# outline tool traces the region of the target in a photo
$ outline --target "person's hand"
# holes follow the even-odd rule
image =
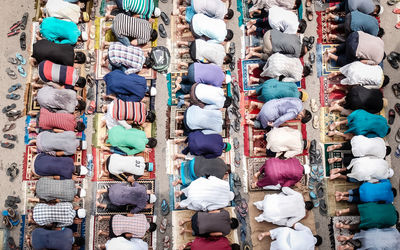
[[[273,122],[268,122],[267,124],[268,126],[273,127]]]

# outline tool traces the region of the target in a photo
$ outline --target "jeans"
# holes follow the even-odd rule
[[[113,25],[111,28],[114,34],[119,42],[126,46],[130,46],[131,45],[130,42],[129,38],[125,36],[118,36],[115,31]]]
[[[109,58],[109,64],[108,66],[109,70],[113,71],[114,70],[118,69],[124,72],[128,69],[123,65],[119,63],[113,63]]]
[[[177,97],[178,99],[178,101],[177,108],[181,108],[184,104],[185,103],[184,96],[185,95],[181,95]]]
[[[357,189],[353,189],[348,191],[349,195],[349,199],[348,202],[353,203],[360,203],[360,197],[359,188],[355,188]]]

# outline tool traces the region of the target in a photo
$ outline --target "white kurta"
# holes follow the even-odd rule
[[[277,6],[274,6],[269,9],[268,19],[269,25],[270,23],[271,28],[275,29],[287,34],[296,34],[299,26],[298,16],[293,12]]]
[[[386,179],[390,178],[393,174],[393,170],[389,166],[388,162],[386,160],[372,157],[363,157],[359,158],[354,158],[346,169],[351,169],[351,173],[347,174],[347,176],[355,179],[359,181],[364,181],[375,182],[379,180]]]
[[[266,138],[267,144],[266,148],[272,151],[277,153],[276,158],[283,154],[285,158],[290,158],[302,153],[303,151],[303,139],[302,135],[300,131],[289,127],[277,127],[279,128],[274,128],[266,134]]]
[[[132,238],[128,240],[123,237],[117,237],[109,240],[105,243],[106,249],[109,250],[148,250],[148,244],[141,239],[136,238]]]
[[[271,244],[270,250],[315,250],[315,245],[317,241],[309,228],[299,223],[294,224],[294,229],[287,227],[282,227],[274,229],[270,231],[271,235],[271,239],[273,240]]]
[[[378,89],[382,86],[384,77],[382,68],[378,65],[369,65],[359,62],[361,61],[357,61],[346,65],[340,68],[340,72],[347,78],[342,79],[341,82],[342,85],[360,85],[366,88],[374,89]]]
[[[281,80],[284,82],[296,82],[301,81],[303,73],[303,66],[299,58],[291,57],[278,53],[275,53],[269,57],[266,63],[263,68],[263,72],[259,76],[273,78],[278,80],[281,75],[285,77]]]
[[[358,157],[371,156],[383,159],[386,155],[386,147],[385,142],[383,138],[377,137],[373,138],[369,138],[362,135],[359,135],[355,136],[351,139],[352,153],[355,157]]]
[[[110,157],[110,162],[108,168],[109,172],[114,175],[117,175],[125,173],[129,173],[135,175],[141,176],[144,174],[145,164],[145,160],[143,157],[139,156],[125,156],[117,154],[112,154]]]
[[[223,108],[225,100],[224,91],[222,88],[206,84],[198,84],[196,87],[195,92],[196,98],[207,105],[203,108],[206,109],[219,109]]]
[[[49,17],[54,17],[68,21],[71,21],[78,24],[79,20],[81,11],[79,5],[67,2],[63,0],[48,0],[45,6],[44,11]]]

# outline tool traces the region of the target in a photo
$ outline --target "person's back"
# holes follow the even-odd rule
[[[361,204],[357,205],[360,215],[360,222],[359,229],[380,228],[386,228],[391,227],[397,223],[398,217],[396,210],[393,204],[386,204],[369,203]]]
[[[210,233],[217,232],[221,232],[223,237],[229,234],[231,230],[231,226],[230,225],[231,221],[229,212],[221,208],[220,212],[213,213],[205,212],[197,212],[197,223],[199,231],[199,235],[207,235]]]
[[[64,113],[54,113],[49,111],[45,108],[41,108],[40,111],[40,115],[38,119],[38,126],[39,128],[44,130],[61,129],[67,131],[74,131],[77,124],[76,119],[74,114]]]
[[[365,14],[369,14],[373,13],[374,9],[375,9],[375,5],[372,0],[345,0],[345,9],[346,13],[348,13],[357,10]]]
[[[64,155],[74,155],[80,142],[76,137],[75,132],[71,131],[64,131],[59,133],[55,133],[47,131],[42,131],[37,136],[37,140],[36,144],[38,151],[44,152],[49,154],[56,155],[56,151],[63,151]]]
[[[302,101],[298,98],[288,97],[283,98],[271,100],[265,103],[257,116],[257,120],[260,121],[263,128],[267,127],[269,122],[273,122],[273,127],[279,127],[283,123],[287,121],[295,118],[301,111],[303,107]]]
[[[380,229],[376,228],[372,228],[367,230],[362,230],[354,235],[353,240],[359,240],[361,243],[362,249],[384,249],[399,250],[400,244],[400,235],[399,231],[395,228],[386,228]]]
[[[33,209],[32,216],[33,219],[38,225],[43,226],[48,225],[52,223],[58,223],[58,224],[62,223],[63,226],[68,226],[73,224],[73,221],[76,215],[76,212],[73,208],[72,203],[68,202],[62,202],[50,205],[49,204],[41,203],[37,204]]]
[[[362,86],[353,86],[346,95],[345,100],[344,108],[352,110],[362,109],[368,112],[373,114],[378,113],[382,110],[383,106],[383,96],[382,92],[378,89],[368,89]]]
[[[140,18],[147,19],[147,20],[151,18],[155,8],[154,1],[152,0],[122,0],[122,6],[125,11],[129,11],[133,14],[136,14],[140,16]]]
[[[72,22],[58,19],[55,17],[50,17],[43,19],[43,20],[40,26],[40,32],[44,38],[52,42],[60,44],[68,44],[72,45],[76,44],[81,33],[76,24]]]
[[[218,134],[222,132],[222,127],[223,123],[222,112],[219,110],[211,110],[203,109],[195,105],[191,105],[187,110],[185,114],[186,122],[188,127],[192,130],[201,130],[205,134]]]
[[[127,129],[119,125],[120,126],[115,126],[108,131],[108,138],[107,143],[109,143],[113,146],[117,147],[129,155],[133,155],[144,151],[148,142],[148,140],[144,131],[133,128],[131,129]]]
[[[45,6],[44,12],[50,17],[54,17],[65,20],[69,20],[75,23],[79,23],[80,13],[80,9],[79,5],[70,3],[63,0],[48,0]]]
[[[382,138],[386,136],[388,132],[389,128],[387,121],[383,116],[373,114],[361,109],[353,111],[347,118],[348,122],[348,130],[345,131],[345,133],[352,133],[356,135],[363,135],[369,138],[378,137]]]
[[[213,64],[193,63],[191,66],[193,65],[194,69],[194,78],[196,83],[203,83],[211,85],[217,87],[221,87],[223,82],[225,78],[225,75],[221,68],[222,67],[217,66],[219,65]]]
[[[268,21],[270,25],[272,28],[280,31],[287,34],[296,34],[298,29],[299,23],[297,15],[293,12],[277,6],[274,6],[268,10]]]
[[[378,65],[368,65],[363,63],[359,61],[355,61],[340,68],[340,72],[347,78],[342,79],[340,83],[343,85],[360,85],[369,88],[378,89],[382,87],[384,81],[384,77],[382,68]]]
[[[373,182],[378,180],[390,178],[393,174],[393,171],[386,160],[377,158],[369,157],[363,157],[357,158],[352,159],[348,167],[346,168],[351,169],[351,173],[347,174],[347,176],[355,179],[359,181],[369,181]]]
[[[135,214],[132,216],[127,216],[118,214],[112,217],[111,225],[113,233],[117,236],[123,235],[125,233],[131,233],[133,238],[143,238],[147,230],[149,229],[150,225],[147,220],[145,215],[143,214]]]
[[[277,156],[284,153],[284,156],[287,158],[293,157],[303,152],[303,138],[301,133],[299,130],[288,127],[282,127],[278,128],[274,128],[266,134],[267,148],[271,151],[277,153]]]
[[[298,98],[300,97],[300,93],[297,86],[294,82],[282,82],[275,79],[269,79],[262,84],[257,87],[256,90],[258,96],[258,100],[259,100],[265,103],[273,99],[279,99],[287,97],[291,97]]]
[[[38,68],[38,74],[40,78],[43,82],[52,82],[57,83],[63,85],[75,86],[75,84],[78,80],[79,78],[79,74],[77,70],[74,67],[57,64],[56,64],[48,60],[46,60],[39,63]]]
[[[148,197],[145,186],[135,182],[132,186],[129,185],[124,183],[116,184],[111,185],[111,186],[108,193],[111,203],[118,206],[125,205],[135,205],[142,204],[146,205],[148,198],[146,197]]]
[[[36,59],[37,63],[39,63],[45,60],[48,60],[54,63],[69,66],[74,66],[74,47],[69,44],[56,44],[45,39],[42,39],[33,44],[33,48],[32,57]]]
[[[353,12],[347,14],[346,19],[346,26],[350,27],[350,28],[349,32],[360,31],[362,31],[371,35],[376,36],[378,35],[379,29],[379,24],[376,18],[370,15],[366,14],[363,13],[356,10],[357,11],[351,11]],[[349,18],[349,14],[350,16],[350,23],[347,23]]]
[[[149,41],[151,37],[152,27],[150,23],[146,20],[134,17],[131,17],[125,14],[121,13],[114,17],[113,24],[113,30],[116,36],[121,37],[119,36],[124,36],[136,39],[139,45],[145,44]]]
[[[135,124],[140,125],[146,122],[147,108],[146,104],[141,102],[126,102],[120,99],[118,99],[114,102],[112,110],[112,117],[117,120],[127,120],[132,121],[134,125]]]
[[[116,175],[122,174],[125,173],[129,173],[134,175],[141,176],[144,174],[145,166],[145,159],[141,156],[124,156],[114,153],[110,155],[111,156],[107,159],[108,165],[108,169],[111,174]]]
[[[268,77],[277,79],[283,77],[280,81],[287,82],[294,82],[301,81],[303,73],[303,66],[299,58],[293,57],[279,53],[273,53],[268,59],[266,63],[260,76],[264,77]]]
[[[298,35],[294,34],[286,34],[280,31],[276,30],[271,30],[270,33],[271,38],[272,50],[275,53],[280,53],[288,55],[299,58],[301,54],[301,48],[302,44],[300,39]]]
[[[222,180],[224,176],[227,171],[227,166],[223,159],[220,158],[208,159],[201,156],[196,156],[194,159],[194,171],[197,177],[201,177],[214,176]]]
[[[190,95],[190,99],[191,103],[200,107],[203,108],[207,105],[206,109],[220,109],[224,107],[225,101],[225,94],[223,89],[211,85],[205,84],[199,84],[195,83],[192,87]]]
[[[207,15],[209,17],[217,19],[223,19],[227,12],[227,8],[224,2],[223,2],[219,0],[192,0],[192,6],[194,9],[196,13]]]
[[[353,156],[358,157],[371,156],[383,159],[386,155],[387,148],[386,147],[385,141],[381,138],[379,137],[369,138],[362,135],[357,135],[352,138],[350,142],[352,147],[351,148]]]
[[[76,194],[76,189],[74,180],[70,179],[62,180],[57,180],[50,178],[46,177],[42,177],[37,181],[36,186],[35,192],[37,197],[48,202],[56,199],[60,199],[60,201],[64,201],[71,202],[73,201]]]
[[[135,73],[140,72],[146,59],[143,52],[142,48],[133,46],[126,46],[119,42],[112,42],[109,47],[108,52],[108,58],[112,64],[120,65],[121,64],[128,68],[124,72],[127,74]]]
[[[61,180],[67,179],[71,179],[74,171],[74,162],[73,158],[64,156],[58,157],[53,156],[43,153],[39,153],[41,154],[36,155],[34,159],[34,171],[37,175],[42,176],[60,176]]]
[[[224,42],[227,32],[226,25],[224,21],[219,19],[214,19],[207,16],[203,14],[196,14],[193,16],[192,23],[192,31],[198,36],[205,36],[214,41],[218,43],[220,43]]]
[[[357,31],[358,37],[358,44],[355,55],[360,60],[367,60],[372,63],[376,65],[381,63],[384,57],[385,52],[384,49],[384,43],[382,39],[378,37],[371,35],[361,31]]]
[[[146,93],[147,87],[145,78],[136,74],[126,74],[120,70],[114,70],[109,73],[105,75],[103,79],[105,80],[106,84],[106,95],[114,94],[120,99],[124,101],[139,102],[143,99]]]
[[[394,199],[394,195],[392,190],[392,186],[389,180],[385,179],[386,180],[380,180],[380,181],[376,183],[372,183],[366,182],[362,184],[359,188],[360,198],[361,202],[365,203],[368,202],[377,202],[382,201],[386,203],[392,203]]]
[[[36,99],[40,106],[52,112],[59,112],[74,113],[76,106],[78,102],[77,99],[77,95],[74,90],[66,89],[57,89],[47,86],[45,86],[38,90],[37,94]]]
[[[31,236],[31,242],[33,249],[48,249],[67,250],[71,250],[73,241],[73,233],[71,229],[67,228],[63,230],[49,230],[42,228],[37,228],[32,231]]]
[[[222,154],[225,145],[223,141],[222,136],[218,134],[212,134],[206,135],[200,131],[196,131],[189,133],[187,138],[188,146],[181,153],[187,154],[189,153],[193,155],[203,156],[206,158],[214,158],[218,157]]]
[[[288,187],[292,186],[302,179],[304,169],[297,158],[292,158],[284,160],[277,158],[271,158],[267,159],[263,166],[260,168],[261,173],[264,173],[264,176],[260,178],[257,182],[257,186],[260,187],[279,184],[283,187],[287,186]]]
[[[315,245],[317,241],[309,228],[299,223],[294,224],[294,229],[287,227],[281,227],[271,230],[271,236],[274,240],[271,244],[271,250],[279,250],[288,249],[293,250],[315,250]]]
[[[224,63],[224,59],[226,55],[224,46],[220,44],[208,42],[201,39],[197,39],[193,42],[195,42],[196,50],[196,58],[191,58],[195,61],[199,61],[205,63],[214,63],[219,66],[221,67]]]
[[[204,250],[206,246],[206,248],[212,250],[210,249],[221,250],[229,250],[231,249],[231,245],[229,241],[226,237],[196,237],[190,244],[190,249],[193,250]]]

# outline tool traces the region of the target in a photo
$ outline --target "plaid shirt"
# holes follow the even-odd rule
[[[72,225],[74,219],[76,215],[76,211],[73,208],[72,203],[66,202],[62,202],[54,205],[50,205],[42,203],[36,205],[33,210],[33,219],[38,225],[43,226],[48,225],[53,223],[57,223],[57,227],[63,227]]]
[[[126,46],[119,42],[112,42],[108,50],[108,58],[112,64],[121,65],[127,67],[126,74],[136,73],[140,71],[145,61],[145,57],[142,49],[138,47],[130,46]]]
[[[41,199],[49,201],[56,199],[60,199],[61,201],[65,201],[72,202],[77,191],[74,180],[70,179],[66,180],[55,180],[51,178],[46,177],[42,177],[37,181],[36,186],[36,196]]]
[[[115,215],[112,219],[112,229],[114,233],[114,234],[118,236],[123,234],[124,233],[130,233],[134,236],[131,237],[137,238],[141,238],[143,237],[150,226],[144,214],[133,214],[133,216],[132,217],[128,217],[123,215]]]

